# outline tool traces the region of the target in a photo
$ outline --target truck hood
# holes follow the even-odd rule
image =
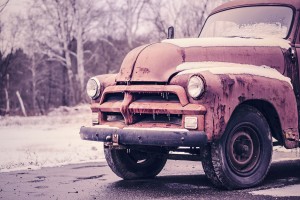
[[[234,38],[191,38],[189,39],[179,39],[165,40],[159,43],[155,43],[141,46],[129,52],[123,61],[120,71],[116,78],[116,82],[168,82],[173,75],[187,69],[178,67],[181,63],[200,62],[208,62],[229,63],[246,64],[256,66],[267,66],[276,69],[280,73],[284,73],[284,54],[290,46],[289,41],[281,39],[256,39]]]

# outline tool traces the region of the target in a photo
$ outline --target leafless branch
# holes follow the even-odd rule
[[[10,0],[6,0],[3,4],[0,5],[0,14],[2,12],[7,5],[9,1]]]

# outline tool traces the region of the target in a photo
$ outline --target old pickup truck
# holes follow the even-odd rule
[[[109,166],[115,174],[124,179],[153,178],[161,171],[168,159],[175,159],[201,161],[206,175],[216,187],[230,189],[238,189],[252,187],[261,183],[268,172],[271,163],[273,146],[280,145],[288,149],[297,148],[299,141],[299,121],[300,99],[299,93],[300,15],[300,0],[239,0],[225,3],[211,12],[197,38],[176,39],[172,38],[138,47],[129,52],[125,58],[118,74],[99,75],[90,79],[87,84],[87,92],[91,99],[92,126],[80,128],[81,139],[104,142],[104,153]]]

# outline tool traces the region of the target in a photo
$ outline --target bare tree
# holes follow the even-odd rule
[[[18,40],[20,32],[19,33],[19,28],[18,26],[14,26],[17,22],[18,17],[12,17],[11,23],[10,27],[5,26],[5,24],[0,21],[0,74],[0,82],[2,82],[3,88],[5,95],[5,99],[6,105],[4,113],[8,115],[10,112],[10,105],[9,84],[9,68],[11,65],[13,55],[16,41]],[[9,1],[7,1],[1,6],[6,6]]]
[[[157,38],[154,38],[159,40],[163,38],[166,38],[167,34],[167,28],[170,26],[174,26],[176,30],[176,35],[180,35],[181,36],[180,32],[181,30],[180,26],[178,24],[178,15],[180,14],[182,6],[183,6],[182,1],[177,1],[172,3],[165,1],[153,0],[150,5],[151,15],[147,18],[149,19],[147,20],[152,22],[154,27],[156,30],[153,35]]]
[[[9,79],[8,68],[10,64],[12,55],[12,53],[8,54],[7,56],[3,56],[0,51],[0,75],[1,85],[3,85],[3,88],[5,96],[5,103],[6,101],[5,109],[1,109],[4,111],[5,115],[8,115],[10,112],[10,99],[8,91],[9,91]]]
[[[99,37],[99,35],[90,33],[97,27],[102,27],[102,21],[104,17],[103,14],[102,9],[97,5],[96,1],[92,0],[87,1],[79,0],[71,0],[71,4],[73,12],[73,16],[74,20],[73,25],[74,29],[73,30],[74,38],[76,38],[76,55],[75,55],[77,62],[77,78],[80,84],[80,91],[84,90],[85,70],[84,66],[85,62],[85,54],[88,53],[84,48],[85,43],[91,39],[88,37]],[[108,43],[110,41],[105,41]]]
[[[36,104],[37,96],[37,71],[38,61],[39,47],[37,41],[40,34],[40,30],[31,15],[28,15],[26,21],[26,29],[24,38],[26,38],[26,45],[27,53],[31,60],[31,65],[29,66],[28,67],[32,75],[32,105],[34,113],[37,111],[37,102]],[[25,24],[24,21],[23,24]]]
[[[167,28],[170,26],[174,26],[175,28],[176,37],[197,37],[203,25],[205,20],[209,13],[214,7],[227,0],[219,0],[215,1],[201,0],[203,1],[195,0],[185,1],[179,0],[175,0],[171,3],[166,0],[152,0],[150,6],[151,14],[148,18],[149,22],[150,20],[157,31],[159,39],[165,38],[167,33]]]
[[[145,9],[149,4],[150,0],[127,0],[121,1],[107,0],[107,2],[110,7],[111,13],[116,17],[112,20],[119,22],[117,26],[115,28],[116,32],[124,33],[128,43],[128,46],[131,50],[134,46],[134,41],[137,40],[138,32],[145,21]]]
[[[4,2],[0,2],[0,14],[8,4],[9,0],[5,0]]]
[[[85,56],[84,45],[88,37],[86,35],[90,30],[93,25],[97,24],[97,15],[99,15],[95,1],[91,0],[87,1],[79,0],[68,0],[64,1],[54,0],[36,0],[31,13],[32,18],[35,21],[36,25],[41,31],[37,42],[38,42],[41,52],[46,55],[51,59],[61,63],[67,70],[68,81],[70,90],[69,96],[70,104],[73,104],[81,99],[82,90],[84,89],[85,78],[84,61]],[[75,62],[71,61],[75,58]]]

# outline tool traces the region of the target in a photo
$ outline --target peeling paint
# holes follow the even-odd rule
[[[150,72],[149,68],[144,68],[140,67],[139,70],[142,74],[146,74],[150,73]]]

